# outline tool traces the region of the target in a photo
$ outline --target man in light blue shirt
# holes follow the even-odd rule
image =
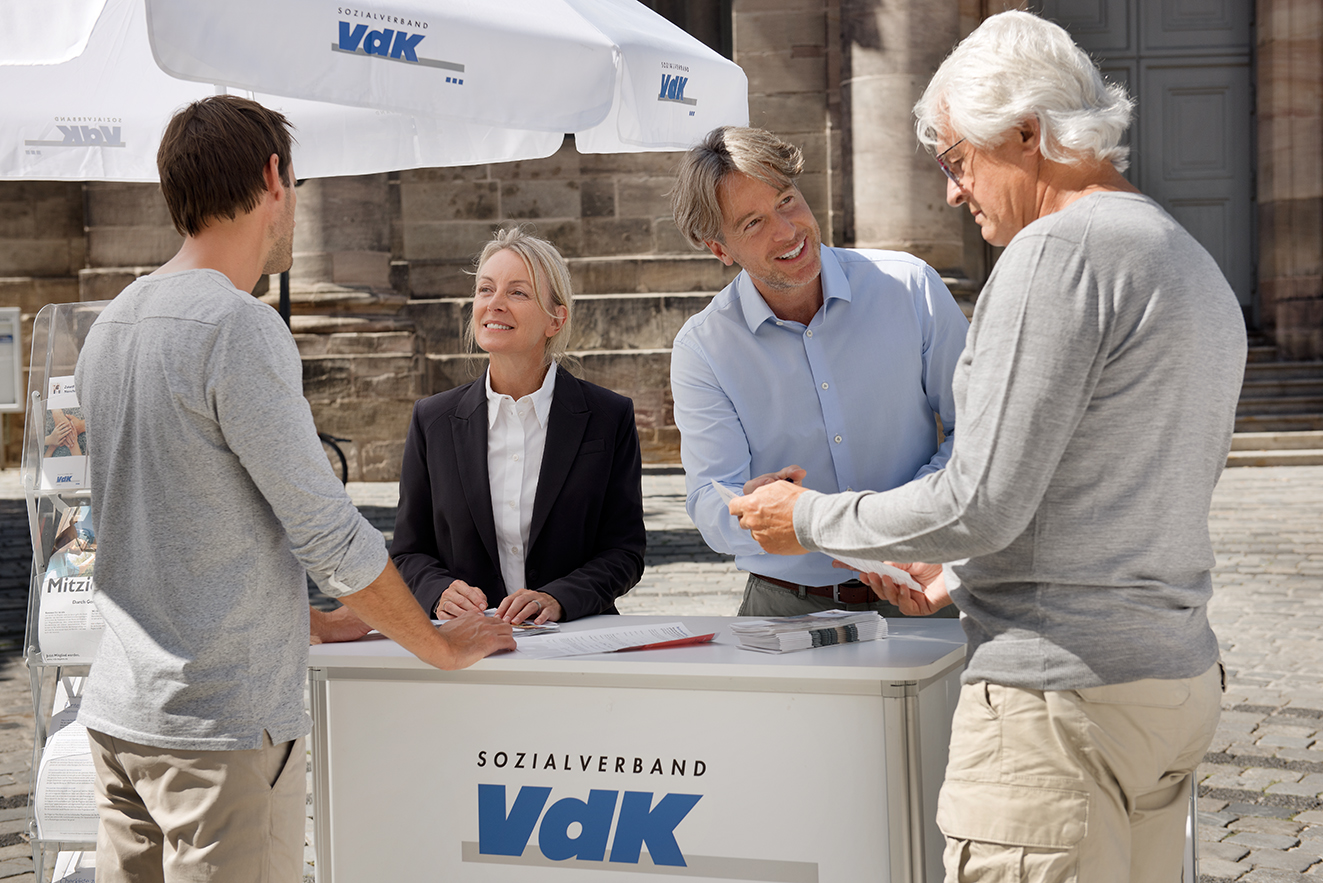
[[[954,414],[951,379],[969,324],[936,273],[921,260],[900,252],[825,248],[814,216],[794,183],[804,164],[799,149],[762,130],[722,126],[685,154],[672,199],[676,225],[695,245],[706,247],[727,265],[738,263],[744,270],[677,334],[672,353],[671,382],[687,487],[687,511],[712,549],[735,556],[736,565],[751,574],[739,615],[789,615],[831,608],[878,609],[886,615],[902,615],[822,554],[789,557],[766,554],[729,513],[712,480],[741,494],[774,480],[789,480],[826,493],[890,489],[945,466],[953,444]]]

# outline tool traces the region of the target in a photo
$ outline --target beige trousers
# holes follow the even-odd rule
[[[96,875],[98,883],[300,883],[303,876],[306,782],[304,738],[272,746],[267,735],[260,749],[225,751],[181,751],[136,744],[88,730],[97,777],[97,802],[100,816],[97,843]]]
[[[955,714],[947,771],[938,802],[937,822],[947,839],[944,857],[947,883],[1030,881],[1039,883],[1178,883],[1181,876],[1190,778],[1212,740],[1220,712],[1221,668],[1219,663],[1199,677],[1181,680],[1148,680],[1076,690],[1040,692],[980,682],[963,685]]]

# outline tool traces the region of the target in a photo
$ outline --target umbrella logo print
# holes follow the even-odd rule
[[[671,102],[691,106],[696,106],[698,102],[693,98],[686,98],[684,93],[689,80],[689,68],[683,65],[668,63],[663,63],[663,69],[671,69],[684,72],[684,77],[677,73],[662,73],[660,87],[657,100]]]
[[[121,126],[97,125],[57,125],[56,126],[62,136],[62,140],[25,140],[25,146],[32,147],[125,147],[126,143],[122,139]]]
[[[338,41],[331,44],[332,51],[363,56],[378,59],[445,69],[462,73],[465,69],[463,64],[418,56],[417,51],[419,45],[427,35],[388,28],[373,31],[365,24],[352,25],[347,21],[340,20],[338,24],[339,30]],[[455,82],[462,84],[462,80],[454,78]]]

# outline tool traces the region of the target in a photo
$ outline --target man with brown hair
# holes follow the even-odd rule
[[[462,668],[494,651],[514,647],[509,627],[472,612],[438,629],[431,624],[389,561],[382,536],[361,517],[329,468],[301,389],[301,364],[292,338],[274,310],[247,294],[263,274],[284,271],[291,265],[295,195],[288,123],[281,115],[239,97],[217,96],[191,104],[171,119],[157,155],[163,193],[185,244],[168,263],[125,289],[90,328],[76,370],[94,458],[90,464],[93,521],[99,541],[95,603],[108,624],[84,693],[79,720],[88,727],[96,766],[99,813],[98,881],[296,881],[302,878],[305,790],[303,693],[309,636],[313,643],[360,638],[369,624],[438,668]],[[329,615],[307,607],[305,571],[346,606]]]
[[[671,384],[687,484],[687,511],[713,550],[734,555],[737,567],[750,573],[740,615],[798,615],[830,608],[875,609],[891,617],[902,613],[822,555],[787,558],[765,554],[733,517],[712,482],[743,494],[782,478],[825,492],[887,490],[942,468],[950,454],[955,423],[951,379],[969,325],[938,276],[925,262],[901,252],[831,248],[822,244],[819,226],[795,181],[804,168],[800,150],[765,130],[722,126],[684,156],[671,200],[677,225],[695,246],[707,248],[727,265],[738,263],[744,271],[681,329],[672,349]],[[939,442],[936,413],[946,437]]]

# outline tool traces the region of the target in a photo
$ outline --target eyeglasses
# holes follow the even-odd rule
[[[947,154],[956,147],[963,143],[966,139],[962,138],[949,147],[944,151],[936,156],[936,161],[949,180],[959,188],[961,184],[959,172],[950,165],[945,158]]]

